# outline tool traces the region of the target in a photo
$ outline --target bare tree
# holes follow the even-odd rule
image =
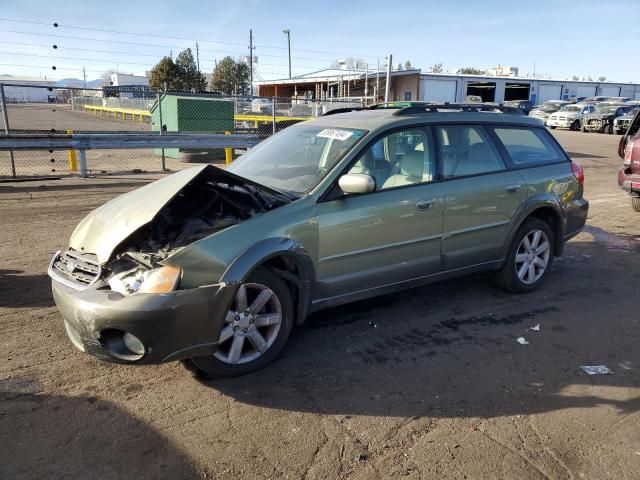
[[[573,81],[578,81],[579,79],[580,78],[576,75],[573,75],[572,78]]]
[[[405,70],[411,70],[413,67],[410,61],[411,60],[407,60],[404,65]]]
[[[434,73],[442,73],[443,71],[443,64],[444,63],[440,62],[435,64],[431,67],[431,72]]]
[[[605,82],[607,78],[605,77],[607,76],[600,76],[599,78],[598,76],[598,81],[601,82]]]

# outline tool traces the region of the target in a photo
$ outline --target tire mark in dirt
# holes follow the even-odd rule
[[[551,480],[553,479],[543,470],[531,460],[522,454],[512,447],[489,434],[487,431],[482,428],[479,428],[478,431],[491,441],[502,447],[508,451],[522,459],[524,463],[536,471],[546,479]]]
[[[462,319],[451,318],[434,324],[426,331],[414,328],[405,333],[396,335],[384,340],[378,341],[366,349],[353,352],[363,363],[385,363],[393,358],[397,363],[407,360],[398,357],[398,353],[395,349],[402,347],[402,353],[413,354],[419,350],[423,351],[418,355],[412,355],[410,359],[424,358],[436,355],[437,350],[427,350],[427,347],[436,347],[449,345],[453,343],[476,340],[476,338],[464,332],[471,327],[478,327],[504,325],[515,325],[529,319],[533,318],[537,315],[560,311],[556,306],[550,306],[529,311],[500,316],[493,315],[473,316]],[[454,333],[461,333],[458,335],[451,335]]]

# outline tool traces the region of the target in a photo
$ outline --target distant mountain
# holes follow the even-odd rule
[[[55,82],[57,87],[67,87],[84,88],[84,81],[80,79],[74,78],[64,78],[66,79],[59,80]],[[102,79],[94,79],[96,80],[86,81],[86,88],[101,88],[102,84]]]

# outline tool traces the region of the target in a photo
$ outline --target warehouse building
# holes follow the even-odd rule
[[[56,94],[53,90],[55,83],[54,81],[44,80],[40,78],[11,76],[8,75],[4,76],[0,76],[0,83],[4,84],[4,92],[7,103],[44,103],[56,100]]]
[[[626,83],[541,79],[518,77],[511,73],[507,76],[446,74],[422,73],[420,69],[392,71],[390,78],[390,100],[442,102],[463,102],[466,96],[471,95],[479,96],[486,102],[502,102],[510,100],[531,100],[535,105],[549,100],[596,96],[616,96],[640,99],[640,84]],[[332,68],[286,79],[257,82],[258,96],[272,96],[311,99],[350,98],[367,98],[367,103],[375,103],[384,99],[386,72],[372,73],[367,72]]]

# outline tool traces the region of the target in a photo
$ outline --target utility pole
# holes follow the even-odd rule
[[[389,102],[390,88],[390,79],[392,64],[392,54],[389,54],[388,59],[385,90],[385,103]]]
[[[196,61],[198,73],[200,73],[199,55],[199,46],[197,41],[196,44]]]
[[[249,39],[249,58],[250,80],[250,95],[253,95],[253,40],[252,31],[250,28]]]
[[[291,70],[291,50],[290,33],[290,29],[284,29],[283,32],[287,37],[288,45],[288,67],[289,79],[293,78],[292,77]]]
[[[365,69],[365,84],[364,88],[365,106],[366,104],[368,93],[368,64],[367,62]]]
[[[83,75],[84,87],[86,90],[86,71],[84,65],[83,67]]]
[[[377,97],[378,97],[380,89],[380,77],[379,73],[380,69],[380,63],[378,58],[377,62],[376,79],[376,94],[375,103],[379,102]]]

